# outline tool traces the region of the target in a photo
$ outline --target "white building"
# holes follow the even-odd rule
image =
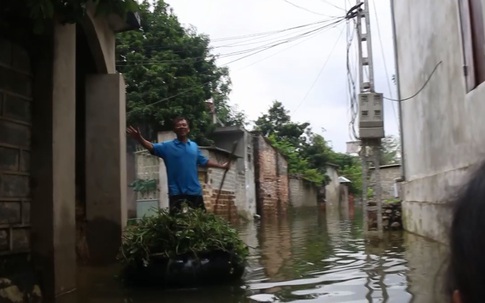
[[[440,1],[420,0],[392,1],[395,30],[398,71],[397,76],[401,99],[411,96],[420,91],[415,97],[400,103],[402,121],[403,151],[403,198],[404,226],[406,230],[440,241],[445,241],[450,215],[448,201],[455,191],[456,187],[462,183],[470,167],[484,159],[485,143],[485,124],[483,120],[485,112],[485,34],[483,0],[444,0]],[[425,85],[433,70],[439,64],[429,82]]]

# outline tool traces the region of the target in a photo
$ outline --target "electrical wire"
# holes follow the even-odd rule
[[[254,62],[236,70],[242,70],[260,62],[268,59],[275,56],[276,55],[287,50],[303,43],[311,39],[317,35],[318,34],[325,31],[328,28],[326,28],[321,31],[317,33],[314,34],[316,35],[309,36],[303,39],[302,39],[298,42],[291,45],[272,54]],[[332,27],[333,29],[336,25]]]
[[[292,114],[295,114],[299,108],[303,103],[306,99],[316,83],[320,77],[333,53],[338,43],[339,42],[343,32],[344,27],[340,33],[328,56],[324,62],[317,76],[303,98],[299,103],[296,108],[292,111]]]
[[[298,5],[294,3],[289,1],[290,0],[282,0],[285,2],[297,8],[313,14],[323,16],[327,16],[329,15],[322,14],[308,9],[304,7]]]
[[[275,40],[269,41],[265,41],[265,44],[254,47],[227,53],[215,55],[211,57],[204,56],[169,60],[132,60],[122,64],[118,64],[118,66],[124,66],[145,65],[168,63],[173,64],[191,62],[196,62],[205,60],[209,59],[209,60],[240,56],[247,57],[278,46],[284,44],[300,39],[318,32],[324,29],[329,28],[343,21],[343,18],[339,18],[327,24],[320,25],[319,27],[296,34],[290,37],[280,37]],[[243,58],[240,58],[233,61],[238,61]]]
[[[338,6],[334,4],[329,2],[330,1],[324,0],[320,0],[323,2],[327,4],[328,5],[333,6],[333,7],[338,9],[341,10],[345,11],[345,9]]]
[[[168,101],[174,98],[178,97],[187,93],[201,88],[201,86],[197,86],[182,91],[176,94],[162,99],[149,104],[144,105],[146,106],[150,106],[158,104],[162,102]],[[323,28],[328,28],[328,26],[333,25],[334,27],[339,23],[343,21],[344,20],[343,18],[337,22],[334,22],[335,24],[326,25],[326,26],[320,28],[320,30],[325,29]],[[202,84],[202,86],[208,85],[209,84],[213,82],[213,79]],[[234,60],[232,61],[227,63],[222,66],[226,66],[229,64],[237,61],[238,60]],[[256,54],[254,53],[251,54],[244,57],[247,57]],[[263,50],[261,50],[257,52],[261,52]],[[276,46],[275,44],[273,47]],[[238,58],[241,59],[243,58]]]
[[[377,27],[378,37],[380,43],[381,53],[383,61],[386,78],[386,80],[389,92],[391,98],[393,98],[393,95],[390,82],[390,79],[387,66],[386,58],[384,53],[384,49],[382,40],[382,36],[381,34],[379,21],[376,6],[376,1],[373,1],[373,8]],[[392,108],[395,120],[396,126],[399,130],[398,114],[397,116],[395,105],[394,103],[391,103]]]
[[[406,101],[412,99],[418,95],[427,85],[431,79],[437,69],[440,64],[442,64],[442,61],[439,61],[435,66],[431,73],[423,85],[417,92],[410,96],[402,99],[395,99],[384,97],[384,99],[397,102],[401,102]]]

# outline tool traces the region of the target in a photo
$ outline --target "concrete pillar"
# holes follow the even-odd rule
[[[121,74],[105,74],[101,75],[88,75],[86,81],[86,203],[87,237],[91,263],[109,263],[114,261],[121,244],[121,234],[127,220],[126,190],[127,184],[126,159],[126,138],[125,99],[125,84]]]
[[[75,25],[63,25],[57,24],[52,27],[52,36],[45,36],[37,49],[34,67],[34,87],[31,165],[32,177],[32,201],[31,205],[32,243],[32,254],[35,266],[40,274],[42,290],[45,302],[58,302],[61,297],[74,291],[76,286],[75,225],[75,67],[76,32]]]

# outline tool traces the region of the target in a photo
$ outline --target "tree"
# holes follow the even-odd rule
[[[300,153],[290,141],[284,140],[279,139],[273,134],[268,137],[272,146],[277,149],[280,153],[286,157],[288,161],[288,165],[289,173],[291,174],[300,176],[317,184],[322,184],[325,180],[325,174],[310,165],[307,159],[301,157]]]
[[[400,145],[399,138],[396,137],[392,135],[388,136],[386,136],[383,140],[382,138],[381,148],[380,153],[381,151],[380,159],[381,165],[398,164],[400,161]]]
[[[205,102],[210,99],[214,100],[215,109],[221,121],[229,124],[244,122],[244,114],[237,112],[229,106],[228,99],[231,83],[227,68],[221,68],[216,65],[216,57],[210,53],[209,39],[206,35],[198,34],[195,28],[183,28],[167,3],[161,0],[157,1],[152,5],[146,0],[140,4],[140,10],[142,30],[123,33],[117,36],[117,54],[118,70],[124,74],[127,86],[127,122],[143,126],[150,139],[154,139],[157,132],[172,129],[171,120],[177,116],[186,116],[191,122],[192,132],[196,139],[203,140],[212,127],[210,110]]]
[[[310,123],[296,123],[292,122],[288,110],[286,110],[281,102],[275,100],[269,109],[267,114],[264,114],[255,121],[256,129],[262,132],[263,137],[273,135],[279,140],[289,141],[295,148],[299,148],[305,140],[303,136]]]

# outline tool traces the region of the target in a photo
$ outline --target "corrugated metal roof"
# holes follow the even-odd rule
[[[338,179],[340,183],[352,183],[351,181],[343,176],[339,176]]]

